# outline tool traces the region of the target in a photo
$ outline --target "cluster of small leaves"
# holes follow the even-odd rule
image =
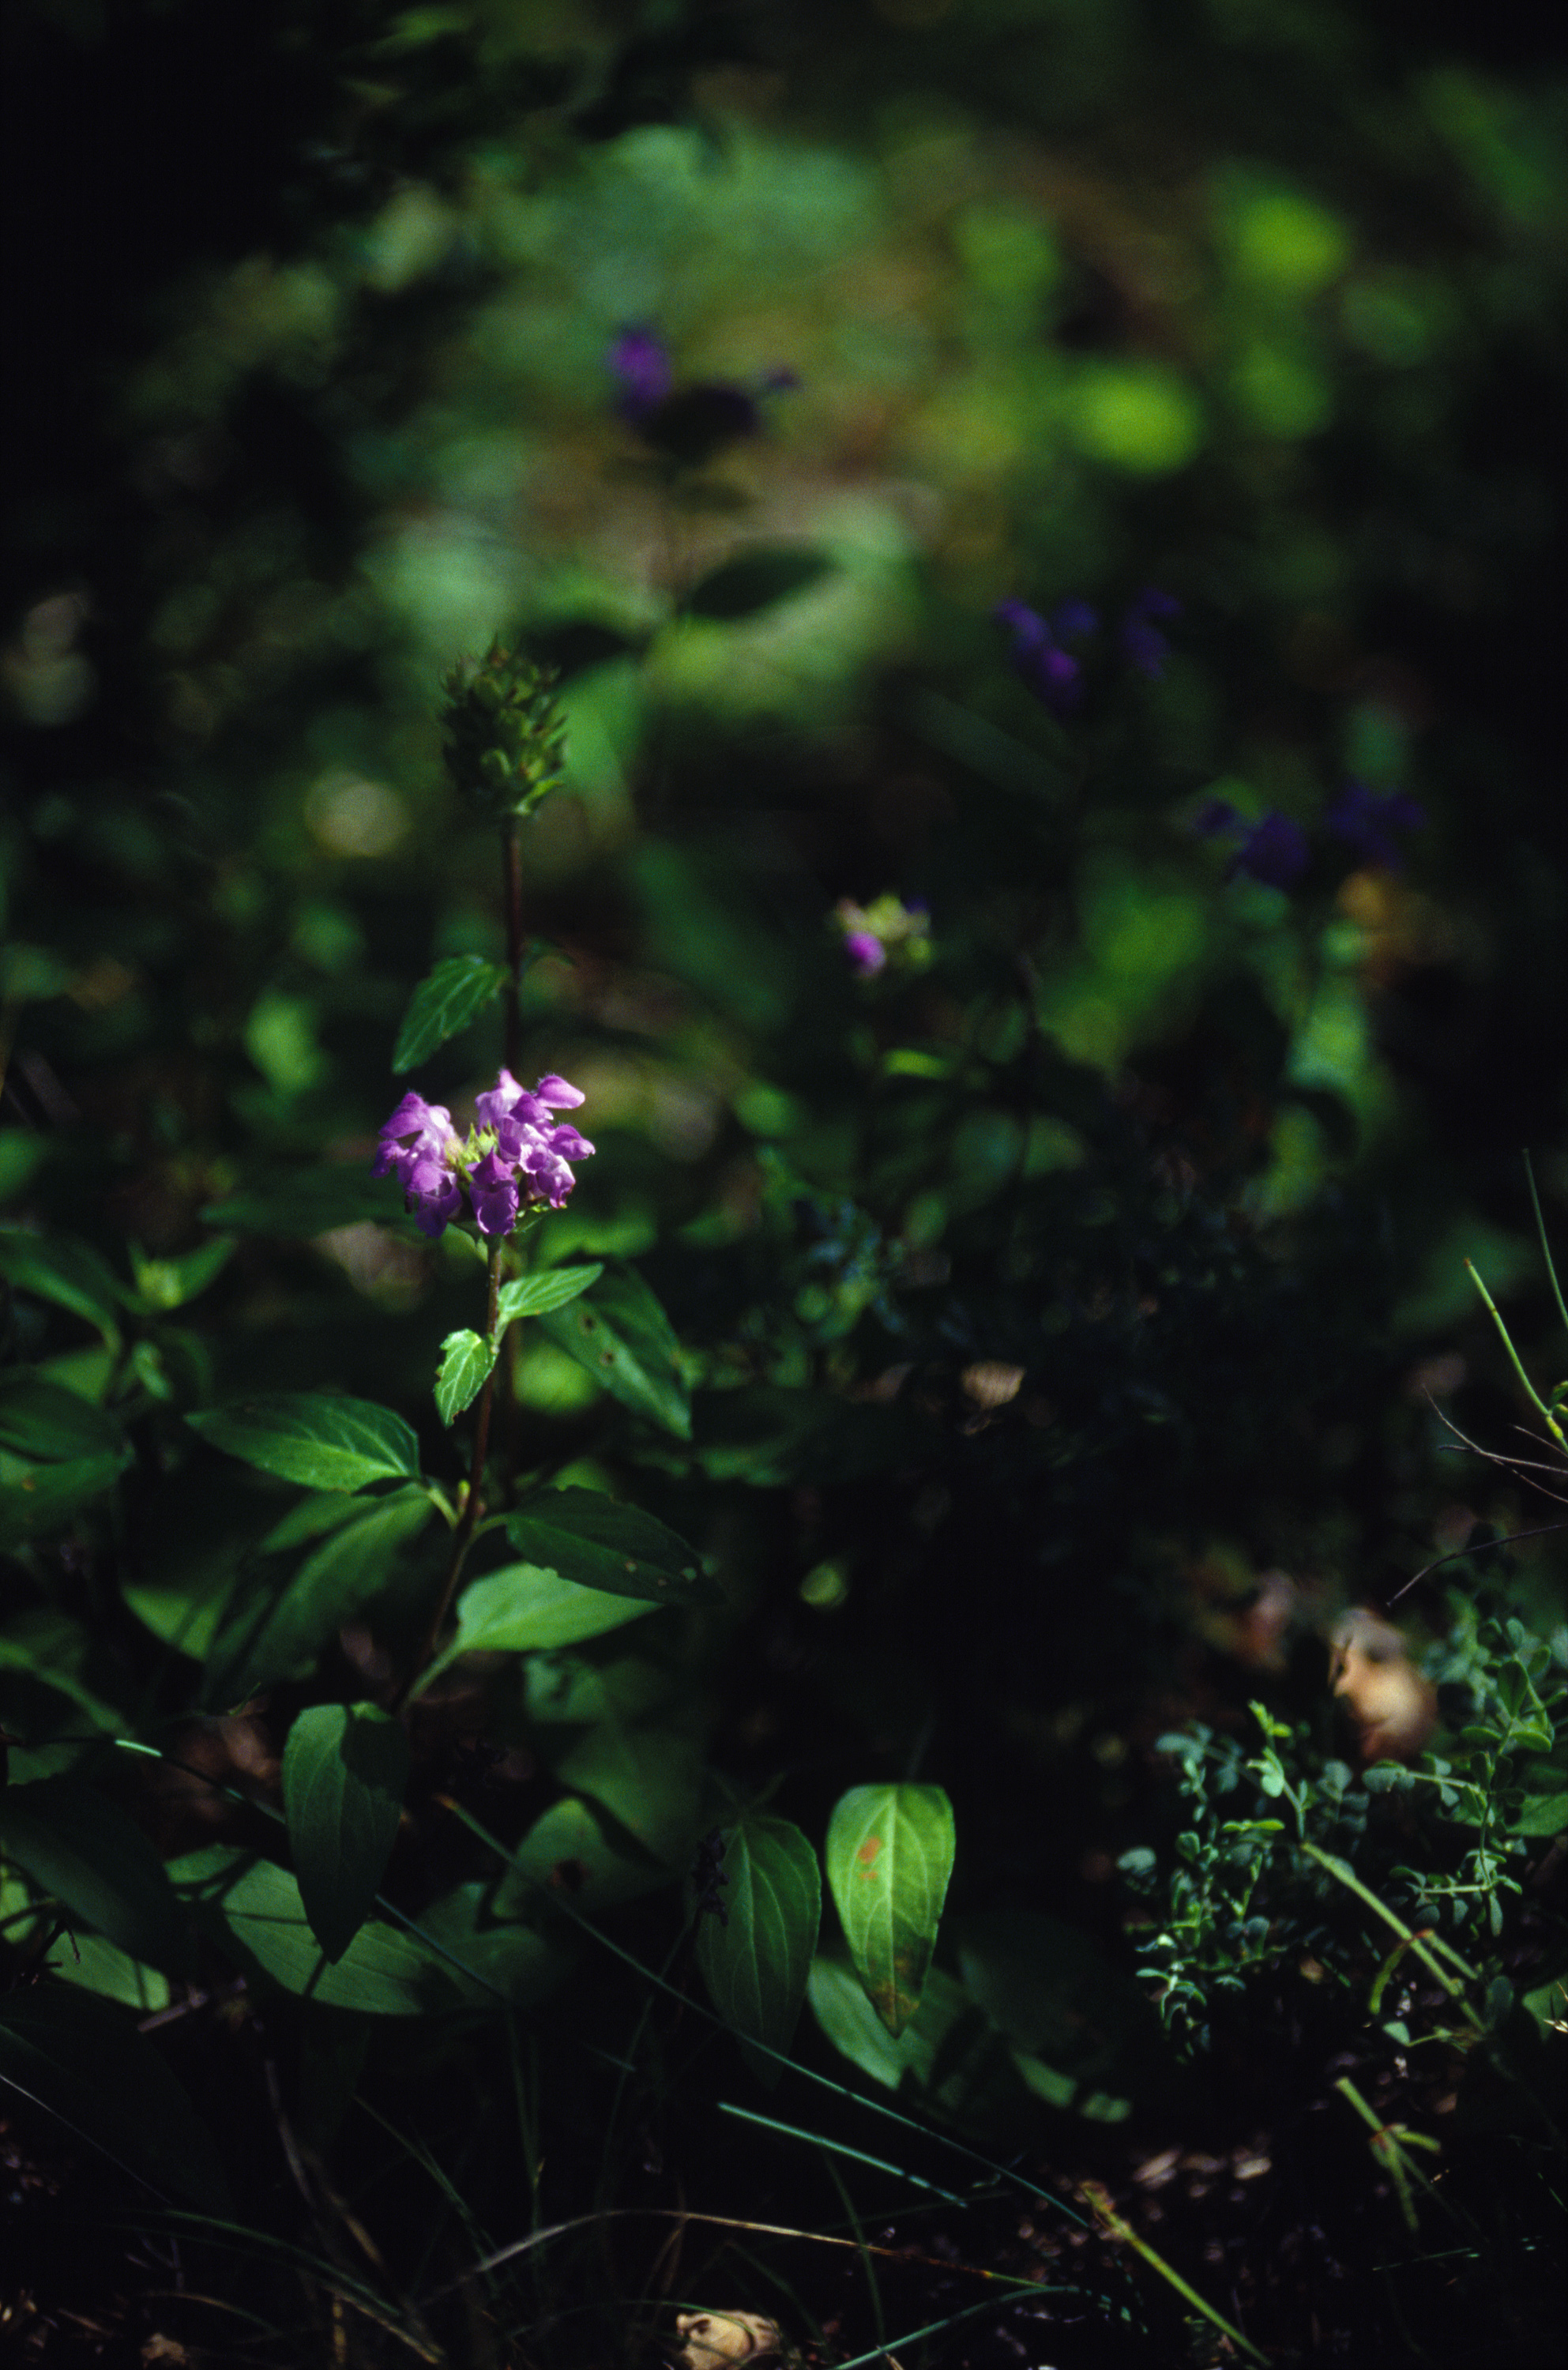
[[[444,677],[444,752],[452,780],[459,794],[490,821],[530,815],[563,779],[567,727],[556,689],[556,673],[496,642],[478,664],[459,664]]]

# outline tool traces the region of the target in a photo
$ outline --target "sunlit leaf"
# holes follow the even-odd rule
[[[170,1312],[200,1295],[217,1277],[236,1248],[232,1237],[213,1240],[177,1259],[151,1259],[141,1255],[133,1245],[131,1254],[138,1295],[149,1308]]]
[[[816,1854],[806,1836],[791,1822],[767,1815],[748,1817],[728,1831],[720,1894],[724,1916],[704,1911],[698,1917],[697,1962],[717,2010],[744,2041],[759,2041],[778,2051],[788,2050],[804,1997],[820,1922],[821,1885]],[[763,2081],[772,2084],[780,2073],[776,2061],[748,2051],[748,2061]]]
[[[951,1804],[940,1788],[905,1784],[856,1788],[840,1799],[830,1820],[824,1855],[828,1879],[855,1967],[878,2014],[893,2036],[903,2032],[919,2004],[954,1858],[954,1829]]]
[[[597,1491],[571,1488],[541,1491],[527,1500],[506,1522],[507,1539],[522,1557],[583,1586],[658,1603],[710,1601],[718,1593],[702,1576],[694,1549],[653,1516]]]
[[[244,1702],[267,1685],[308,1672],[320,1651],[353,1615],[380,1592],[393,1576],[399,1549],[431,1521],[432,1509],[422,1492],[410,1490],[365,1505],[359,1518],[332,1533],[282,1585],[270,1593],[240,1589],[213,1644],[203,1690],[203,1701],[211,1709],[226,1709]]]
[[[393,1074],[401,1076],[428,1059],[446,1041],[467,1028],[495,998],[509,975],[502,967],[468,953],[440,961],[414,991],[400,1025],[391,1063]]]
[[[502,1284],[498,1302],[498,1330],[513,1320],[548,1313],[565,1306],[596,1283],[604,1271],[601,1263],[548,1270]]]
[[[93,1927],[130,1955],[178,1972],[190,1962],[188,1925],[158,1856],[141,1828],[116,1803],[72,1777],[53,1777],[0,1788],[0,1850],[59,1903],[63,1913]]]
[[[193,1412],[184,1420],[213,1445],[256,1467],[312,1489],[356,1490],[379,1478],[417,1478],[420,1471],[418,1440],[407,1421],[388,1409],[361,1399],[312,1393],[258,1395],[216,1409]]]
[[[155,2049],[120,2008],[78,1988],[49,1985],[0,1998],[0,2077],[54,2115],[74,2133],[158,2193],[219,2215],[228,2210],[228,2186],[210,2134],[197,2116],[185,2091]]]
[[[660,1303],[640,1277],[628,1269],[608,1268],[594,1286],[571,1306],[539,1313],[537,1322],[548,1338],[575,1359],[602,1387],[634,1410],[685,1440],[691,1435],[690,1398],[680,1366],[676,1339]]]
[[[459,1598],[457,1634],[421,1676],[420,1693],[455,1658],[470,1651],[521,1651],[573,1644],[614,1628],[653,1610],[646,1601],[612,1595],[601,1590],[581,1586],[550,1570],[517,1562],[471,1583]]]
[[[444,1424],[449,1425],[478,1395],[495,1365],[497,1347],[469,1329],[450,1332],[443,1340],[441,1359],[434,1387],[435,1401]]]
[[[373,1705],[325,1704],[300,1712],[288,1733],[282,1767],[284,1805],[297,1881],[311,1927],[329,1960],[339,1960],[373,1907],[398,1827],[409,1767],[409,1741],[402,1724]]]
[[[669,1882],[670,1870],[617,1850],[591,1802],[576,1795],[567,1795],[541,1814],[513,1851],[509,1867],[495,1893],[497,1913],[525,1916],[537,1907],[542,1897],[558,1896],[590,1916]]]

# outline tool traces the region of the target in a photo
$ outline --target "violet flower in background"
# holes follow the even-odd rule
[[[870,978],[882,971],[892,961],[898,968],[918,968],[928,961],[931,953],[928,909],[919,901],[906,904],[889,891],[863,908],[848,899],[839,900],[834,916],[843,935],[843,949],[859,978]]]
[[[592,1156],[595,1147],[554,1113],[581,1105],[583,1094],[557,1075],[545,1076],[530,1093],[502,1068],[495,1087],[476,1099],[477,1123],[466,1139],[458,1137],[448,1110],[409,1092],[382,1128],[374,1174],[397,1176],[420,1229],[433,1239],[451,1223],[471,1213],[480,1234],[494,1237],[509,1236],[527,1209],[562,1206],[576,1181],[570,1163]]]
[[[865,929],[847,931],[844,941],[845,951],[859,975],[870,976],[882,970],[887,962],[887,951],[880,938]]]
[[[622,392],[617,408],[625,418],[636,424],[658,408],[668,396],[674,379],[668,351],[650,329],[636,327],[625,332],[613,345],[606,361],[611,373],[620,381]]]
[[[1392,834],[1397,831],[1414,831],[1424,827],[1428,819],[1424,809],[1415,800],[1395,790],[1379,795],[1359,781],[1347,781],[1323,817],[1327,827],[1358,854],[1364,862],[1395,871],[1402,868],[1402,855]]]
[[[1274,810],[1264,814],[1256,823],[1249,823],[1228,801],[1211,798],[1193,816],[1191,827],[1203,837],[1239,837],[1226,876],[1228,880],[1245,876],[1271,887],[1286,890],[1295,885],[1309,867],[1310,852],[1305,832],[1292,819]]]
[[[1049,619],[1020,602],[1008,599],[995,605],[991,616],[1013,636],[1009,657],[1014,672],[1051,712],[1062,719],[1075,710],[1082,699],[1081,668],[1078,660],[1061,647],[1063,640],[1079,639],[1097,629],[1098,615],[1086,604],[1074,600],[1062,604]]]
[[[725,446],[757,435],[765,425],[761,398],[797,388],[801,383],[796,372],[781,366],[761,374],[753,388],[722,380],[676,386],[669,351],[651,329],[639,326],[625,330],[609,350],[605,363],[622,388],[617,408],[645,443],[681,466],[700,466]]]
[[[1119,631],[1122,650],[1130,662],[1151,680],[1160,680],[1170,648],[1168,638],[1151,622],[1158,618],[1167,618],[1181,615],[1181,603],[1156,587],[1145,587],[1124,612]]]

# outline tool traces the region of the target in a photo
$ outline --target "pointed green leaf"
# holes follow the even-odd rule
[[[787,2051],[805,1993],[820,1922],[821,1889],[816,1854],[801,1831],[789,1821],[764,1814],[742,1820],[726,1836],[721,1896],[724,1917],[704,1912],[698,1922],[697,1960],[715,2008],[741,2038]],[[765,2083],[776,2082],[780,2070],[776,2061],[748,2050],[748,2062]]]
[[[466,1029],[496,996],[509,975],[502,967],[469,953],[441,961],[413,992],[398,1031],[391,1065],[394,1075],[402,1076],[429,1058],[442,1043]]]
[[[379,1478],[419,1477],[419,1442],[406,1421],[385,1407],[355,1398],[312,1393],[258,1395],[219,1409],[192,1413],[184,1420],[212,1444],[254,1466],[314,1490],[356,1490]]]
[[[273,1683],[308,1673],[319,1652],[354,1614],[389,1583],[400,1548],[430,1522],[433,1509],[421,1491],[409,1490],[365,1505],[359,1518],[330,1534],[287,1581],[268,1593],[242,1586],[214,1640],[202,1695],[207,1709],[230,1709]]]
[[[18,1480],[0,1487],[0,1545],[44,1536],[58,1530],[80,1508],[110,1488],[132,1456],[129,1445],[116,1452],[37,1466]]]
[[[458,1633],[421,1676],[416,1693],[421,1692],[459,1655],[473,1651],[523,1651],[570,1645],[605,1632],[652,1611],[651,1604],[581,1586],[551,1570],[522,1563],[507,1566],[470,1584],[458,1601]]]
[[[628,1268],[608,1268],[593,1289],[570,1306],[538,1313],[537,1321],[548,1337],[578,1362],[602,1387],[635,1411],[685,1440],[691,1436],[690,1396],[679,1363],[678,1344],[661,1305],[642,1279]]]
[[[179,1972],[190,1961],[187,1922],[162,1864],[146,1835],[119,1805],[72,1777],[53,1777],[0,1788],[0,1850],[59,1903],[63,1916],[91,1925],[132,1957]]]
[[[137,1291],[143,1302],[154,1310],[171,1311],[195,1298],[212,1283],[231,1258],[236,1246],[231,1237],[223,1237],[173,1260],[145,1258],[132,1245],[131,1253]]]
[[[440,1951],[404,1928],[372,1919],[363,1924],[336,1963],[329,1960],[312,1931],[295,1879],[276,1864],[235,1847],[219,1845],[171,1863],[170,1875],[214,1940],[251,1975],[263,1974],[282,1988],[327,2006],[375,2015],[410,2016],[439,2012],[461,2006],[494,2006],[494,1994],[486,1983],[470,1980]]]
[[[227,2184],[212,2139],[179,2081],[121,2009],[80,1989],[48,1985],[0,1999],[0,2077],[61,2120],[69,2129],[159,2193],[220,2215],[229,2210]]]
[[[1510,1833],[1529,1836],[1555,1835],[1568,1829],[1568,1792],[1559,1792],[1553,1795],[1536,1795],[1528,1798],[1507,1823]]]
[[[515,1280],[502,1286],[498,1307],[498,1332],[513,1320],[540,1315],[563,1306],[595,1283],[604,1271],[602,1263],[551,1270]]]
[[[589,1916],[657,1889],[671,1881],[669,1870],[616,1848],[601,1818],[589,1801],[569,1793],[540,1815],[516,1847],[494,1896],[498,1916],[526,1916],[551,1894],[569,1900],[579,1912]]]
[[[114,1454],[123,1447],[123,1432],[114,1415],[31,1368],[11,1374],[0,1386],[0,1447],[28,1460],[62,1461]]]
[[[435,1402],[444,1423],[448,1425],[476,1399],[495,1365],[497,1347],[468,1329],[449,1333],[443,1341],[441,1361],[434,1387]]]
[[[285,1744],[282,1767],[284,1803],[297,1882],[310,1926],[329,1960],[339,1961],[372,1909],[398,1832],[409,1775],[409,1742],[402,1724],[375,1706],[329,1704],[312,1707],[296,1717]]]
[[[9,1226],[0,1230],[0,1274],[13,1288],[47,1300],[95,1326],[110,1342],[118,1342],[117,1306],[127,1293],[98,1253],[74,1237],[44,1235]]]
[[[526,1560],[586,1587],[664,1604],[711,1601],[719,1593],[702,1575],[694,1549],[652,1516],[594,1490],[570,1488],[540,1491],[527,1499],[505,1524],[509,1542]]]
[[[951,1803],[942,1789],[931,1786],[882,1785],[854,1789],[839,1800],[830,1821],[824,1854],[829,1883],[857,1971],[884,2026],[896,2038],[918,2008],[953,1861],[954,1830]]]
[[[571,1936],[563,1939],[558,1919],[552,1930],[545,1933],[526,1918],[499,1915],[489,1880],[471,1880],[425,1905],[419,1921],[421,1933],[449,1950],[474,1975],[486,1980],[515,2006],[529,2006],[555,1988],[571,1971],[575,1955]]]

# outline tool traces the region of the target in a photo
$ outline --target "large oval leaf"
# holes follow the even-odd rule
[[[151,1842],[123,1810],[93,1789],[69,1777],[52,1777],[0,1788],[0,1852],[22,1868],[40,1889],[56,1899],[67,1921],[78,1916],[133,1957],[179,1973],[190,1962],[189,1936],[185,1915]]]
[[[373,1907],[399,1824],[409,1768],[409,1743],[403,1725],[375,1706],[329,1704],[309,1708],[295,1719],[285,1744],[282,1770],[285,1811],[297,1881],[311,1928],[329,1960],[339,1961]]]
[[[803,1999],[820,1925],[821,1886],[816,1855],[807,1838],[794,1824],[767,1814],[744,1818],[725,1836],[721,1913],[699,1913],[696,1959],[716,2008],[740,2037],[781,2052],[789,2048]],[[747,2061],[762,2080],[771,2085],[781,2071],[776,2060],[748,2049]]]
[[[314,1490],[354,1491],[377,1479],[419,1478],[419,1444],[409,1425],[391,1409],[356,1398],[311,1393],[259,1395],[220,1409],[191,1413],[185,1421],[214,1446],[259,1468]]]
[[[508,976],[504,969],[474,954],[455,956],[439,962],[414,991],[400,1025],[391,1064],[394,1075],[403,1075],[427,1059],[443,1042],[469,1026],[480,1011],[492,1002]]]
[[[884,2026],[895,2037],[904,2031],[919,2004],[954,1858],[954,1829],[951,1803],[940,1788],[905,1784],[859,1787],[840,1798],[830,1821],[824,1853],[828,1879],[855,1967]]]
[[[575,1487],[540,1491],[529,1499],[506,1522],[507,1538],[521,1556],[583,1586],[659,1603],[710,1601],[719,1592],[703,1577],[694,1549],[651,1514],[624,1505],[602,1492]]]
[[[335,1530],[281,1588],[261,1594],[242,1586],[213,1644],[203,1690],[203,1703],[210,1709],[229,1709],[272,1683],[306,1673],[324,1646],[353,1615],[389,1582],[400,1547],[429,1523],[433,1510],[422,1491],[410,1490],[365,1505],[354,1520]]]
[[[539,1312],[536,1320],[548,1338],[583,1366],[603,1388],[637,1412],[685,1440],[691,1436],[690,1396],[680,1366],[676,1339],[662,1306],[643,1280],[628,1268],[608,1268],[591,1290],[567,1306]]]
[[[508,1566],[470,1584],[459,1600],[457,1634],[422,1675],[415,1693],[421,1693],[457,1656],[473,1651],[524,1651],[569,1645],[608,1631],[653,1609],[647,1602],[618,1597],[572,1582],[553,1570],[521,1563]]]
[[[59,2118],[71,2130],[159,2193],[220,2215],[229,2210],[227,2183],[210,2135],[179,2081],[123,2013],[88,1993],[49,1985],[0,1999],[0,2077]]]
[[[464,2005],[495,2004],[492,1986],[466,1973],[438,1950],[404,1929],[372,1920],[362,1926],[336,1964],[329,1960],[310,1927],[295,1879],[276,1864],[234,1847],[218,1846],[170,1864],[170,1873],[204,1926],[248,1972],[263,1973],[282,1987],[324,2005],[375,2015],[408,2016],[438,2012]]]

